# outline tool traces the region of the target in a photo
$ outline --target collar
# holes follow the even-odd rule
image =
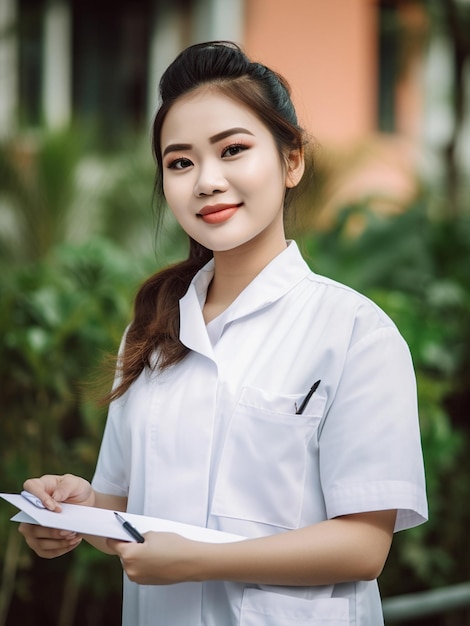
[[[274,258],[248,285],[222,314],[223,318],[220,335],[228,324],[266,307],[278,300],[305,278],[311,271],[301,255],[296,242],[289,240],[287,248]],[[214,359],[213,352],[202,313],[202,309],[205,301],[208,287],[214,274],[214,260],[212,259],[195,275],[185,295],[180,301],[180,340],[189,348]]]

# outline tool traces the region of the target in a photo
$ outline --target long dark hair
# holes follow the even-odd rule
[[[181,52],[164,73],[160,82],[160,95],[161,103],[155,117],[152,129],[152,147],[157,166],[155,189],[158,209],[160,217],[164,207],[161,144],[161,131],[168,111],[178,99],[203,85],[209,85],[226,95],[248,107],[269,128],[283,160],[294,150],[303,150],[306,143],[304,130],[299,126],[287,83],[280,75],[260,63],[252,62],[237,44],[223,40],[193,45]],[[156,367],[164,369],[181,361],[190,350],[179,341],[179,300],[183,296],[196,272],[210,260],[213,252],[190,238],[189,254],[186,260],[156,273],[144,283],[137,294],[134,305],[134,319],[128,330],[124,348],[118,362],[119,382],[109,396],[108,401],[121,396],[146,367]],[[286,189],[284,204],[285,213],[298,191],[299,187]]]

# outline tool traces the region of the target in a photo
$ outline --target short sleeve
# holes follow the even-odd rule
[[[126,395],[110,403],[108,414],[92,485],[96,491],[110,495],[127,497],[129,484],[129,446],[124,444],[128,441],[129,435],[126,431],[125,415]],[[120,346],[119,355],[123,352],[126,334],[125,332]],[[117,374],[114,385],[118,383],[119,379]]]
[[[123,444],[125,438],[124,429],[122,425],[121,413],[118,400],[113,402],[110,408],[101,445],[97,464],[92,483],[93,488],[98,492],[106,494],[127,497],[128,493],[128,485],[129,465],[126,458],[125,448]]]
[[[378,510],[398,509],[395,531],[415,526],[427,520],[427,506],[424,471],[418,419],[416,385],[413,367],[408,347],[394,326],[386,326],[367,334],[349,350],[336,393],[319,435],[320,467],[321,479],[328,517]]]

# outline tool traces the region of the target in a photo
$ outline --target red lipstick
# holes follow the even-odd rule
[[[225,222],[233,216],[241,205],[242,203],[237,204],[227,204],[207,205],[200,210],[197,215],[203,219],[207,224],[217,224]]]

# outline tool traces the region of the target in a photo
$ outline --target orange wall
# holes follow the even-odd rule
[[[376,73],[376,6],[374,0],[246,0],[246,14],[244,46],[250,56],[280,72],[290,83],[301,123],[322,143],[332,145],[342,145],[361,138],[375,129],[377,88]]]

